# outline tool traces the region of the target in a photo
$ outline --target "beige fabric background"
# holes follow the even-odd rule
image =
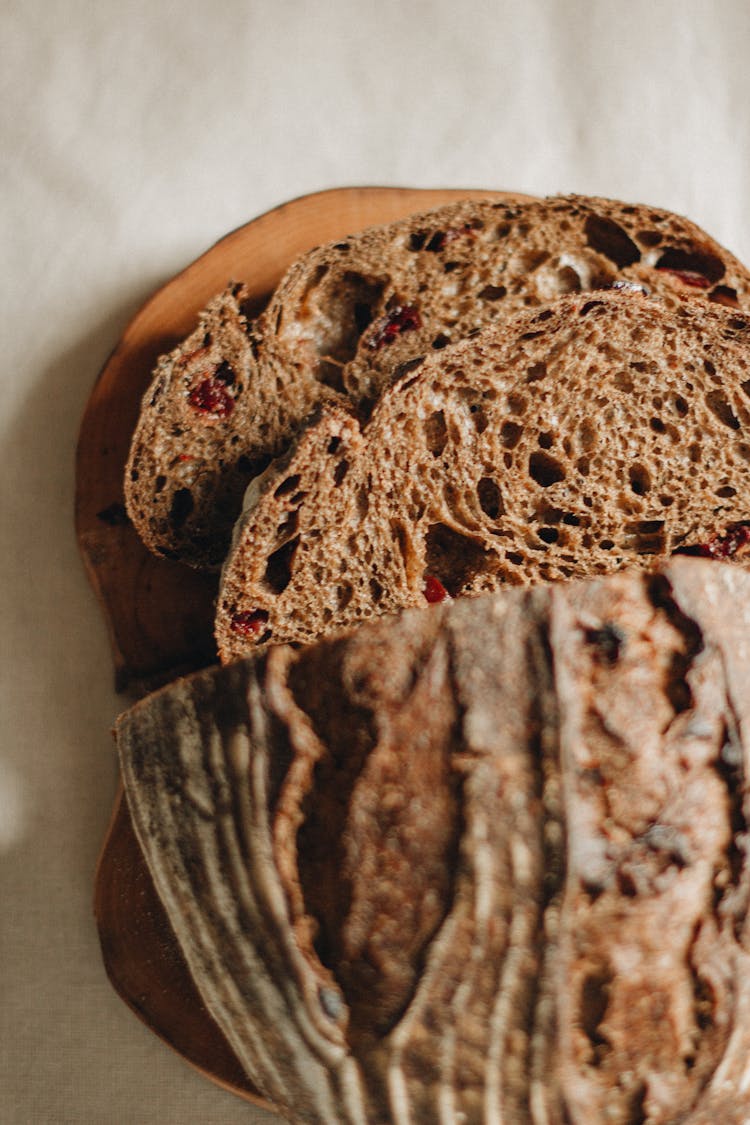
[[[152,290],[226,232],[289,197],[336,185],[488,186],[542,194],[573,190],[659,204],[687,214],[750,262],[750,66],[750,6],[743,0],[434,0],[372,0],[230,0],[209,4],[163,0],[5,0],[0,3],[0,128],[1,224],[0,511],[2,546],[0,585],[0,1119],[6,1125],[49,1123],[220,1124],[274,1120],[205,1082],[146,1031],[114,995],[103,974],[91,912],[92,877],[117,781],[109,726],[118,709],[102,622],[79,563],[72,523],[74,449],[79,419],[97,372],[128,320]]]

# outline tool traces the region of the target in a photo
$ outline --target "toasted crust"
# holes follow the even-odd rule
[[[428,358],[385,393],[365,426],[332,410],[306,431],[283,466],[269,469],[249,497],[221,578],[215,631],[222,661],[269,642],[304,642],[376,615],[447,595],[472,595],[504,586],[583,577],[632,565],[652,567],[679,549],[745,561],[750,519],[749,362],[750,323],[735,312],[702,303],[674,308],[639,293],[616,292],[562,299],[541,312],[528,313]]]
[[[312,410],[325,401],[364,416],[408,363],[531,306],[536,307],[570,291],[606,288],[621,280],[643,285],[672,304],[706,299],[746,310],[750,305],[750,276],[740,263],[693,224],[667,211],[572,195],[525,203],[459,202],[310,251],[290,268],[264,313],[254,322],[244,316],[242,286],[233,286],[206,309],[195,332],[180,347],[160,360],[144,400],[126,471],[126,499],[129,516],[150,550],[198,566],[218,566],[225,556],[244,485],[274,457],[286,449]]]
[[[750,877],[747,842],[750,807],[750,574],[715,562],[679,558],[657,573],[630,571],[588,581],[504,592],[373,622],[344,637],[296,651],[285,647],[180,681],[141,703],[120,719],[117,732],[126,792],[139,840],[200,993],[253,1081],[291,1121],[432,1125],[446,1109],[466,1122],[659,1122],[741,1125],[750,1110]]]

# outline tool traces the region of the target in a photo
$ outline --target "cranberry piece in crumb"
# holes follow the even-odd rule
[[[658,267],[660,272],[669,273],[677,278],[686,285],[691,287],[705,289],[709,288],[711,284],[710,280],[700,273],[695,271],[675,269],[666,267]]]
[[[448,245],[463,236],[467,236],[476,237],[477,231],[470,223],[466,223],[459,227],[454,227],[438,231],[433,234],[425,246],[425,250],[432,252],[437,252],[441,251]]]
[[[195,410],[216,417],[226,417],[233,411],[235,404],[234,398],[227,388],[234,382],[235,376],[230,366],[225,362],[216,367],[205,372],[188,395],[188,401]]]
[[[231,620],[231,630],[237,635],[250,638],[258,636],[264,629],[269,616],[268,612],[261,609],[239,612],[234,614]]]
[[[446,600],[450,600],[450,596],[440,580],[433,576],[426,576],[422,592],[425,599],[429,604],[436,604]]]
[[[711,537],[706,543],[677,549],[674,553],[721,560],[732,558],[744,547],[750,544],[750,526],[739,525],[728,529]]]
[[[738,526],[728,529],[721,535],[714,536],[707,544],[707,550],[710,557],[721,559],[731,558],[743,547],[750,543],[750,527],[744,526]]]
[[[396,305],[374,323],[372,334],[368,342],[370,348],[377,350],[392,343],[402,333],[420,328],[422,323],[417,307]]]

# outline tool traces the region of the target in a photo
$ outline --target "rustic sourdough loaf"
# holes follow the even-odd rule
[[[743,266],[692,223],[665,211],[592,198],[564,197],[520,203],[460,202],[312,250],[290,268],[260,319],[254,320],[243,304],[242,285],[233,286],[207,306],[190,338],[159,362],[144,400],[127,467],[125,487],[128,512],[143,541],[154,552],[199,566],[216,566],[223,561],[246,482],[287,447],[303,421],[319,402],[331,402],[366,416],[384,388],[416,356],[435,351],[528,306],[538,306],[570,291],[608,288],[621,279],[641,284],[674,304],[697,297],[746,309],[750,304],[750,276]]]
[[[510,590],[373,622],[348,635],[297,650],[283,646],[176,683],[142,702],[120,719],[117,731],[126,792],[140,843],[199,991],[252,1081],[293,1122],[363,1125],[433,1125],[437,1121],[515,1125],[743,1124],[750,1113],[750,832],[750,575],[735,566],[677,558],[656,574],[633,570],[583,582]]]
[[[739,313],[701,303],[668,308],[659,300],[628,291],[565,298],[428,357],[385,392],[365,426],[342,410],[328,409],[303,435],[292,452],[251,484],[221,580],[215,631],[222,661],[267,642],[304,642],[375,615],[430,601],[518,584],[583,577],[633,564],[649,567],[678,550],[742,559],[750,526],[750,324]]]

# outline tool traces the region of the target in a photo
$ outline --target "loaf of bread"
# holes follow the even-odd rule
[[[750,574],[720,562],[680,557],[655,573],[633,570],[583,582],[512,590],[405,613],[299,650],[283,646],[176,683],[133,707],[116,727],[125,787],[138,838],[199,991],[252,1081],[292,1122],[362,1125],[480,1125],[666,1125],[744,1125],[750,1114],[750,786]]]
[[[565,297],[543,310],[528,312],[423,360],[384,393],[366,425],[341,409],[327,408],[292,450],[251,485],[221,580],[215,633],[222,661],[269,642],[305,642],[379,614],[508,585],[584,577],[632,565],[651,567],[679,550],[744,561],[750,534],[750,323],[739,313],[702,302],[672,308],[637,291]]]
[[[621,280],[643,285],[672,304],[698,298],[743,309],[750,307],[750,275],[739,262],[690,222],[662,210],[585,197],[561,197],[523,203],[461,202],[312,250],[290,268],[260,319],[253,320],[244,305],[242,284],[233,286],[207,306],[190,338],[160,361],[145,396],[127,467],[125,486],[128,514],[145,543],[155,553],[203,567],[218,566],[224,559],[246,484],[287,446],[315,406],[328,402],[366,417],[383,390],[417,356],[435,352],[485,326],[569,292],[607,288]]]

